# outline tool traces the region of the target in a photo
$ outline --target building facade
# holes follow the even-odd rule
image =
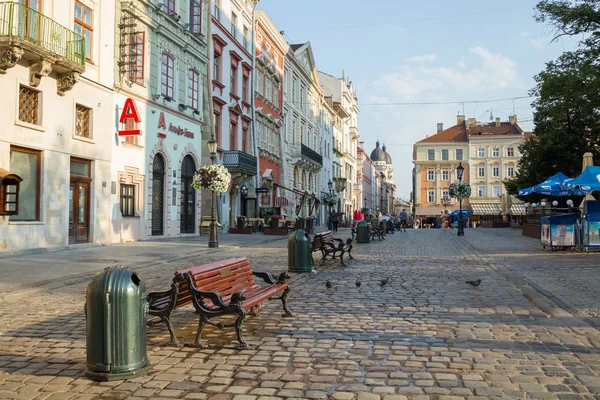
[[[284,166],[284,154],[282,141],[284,98],[284,68],[286,60],[285,55],[290,48],[264,10],[257,10],[256,37],[255,104],[256,119],[255,128],[260,173],[258,178],[258,185],[266,190],[258,195],[258,204],[260,208],[283,207],[281,212],[291,213],[290,207],[290,203],[284,193],[286,170]]]
[[[471,208],[474,215],[499,215],[501,211],[501,196],[507,194],[503,184],[504,180],[513,178],[518,168],[517,164],[520,157],[518,147],[524,142],[524,133],[517,123],[517,115],[509,116],[509,122],[502,122],[497,117],[493,123],[482,123],[470,118],[467,122],[467,127],[469,146],[470,183],[472,190],[470,201]]]
[[[289,208],[290,215],[301,217],[315,217],[318,205],[318,195],[321,190],[321,171],[323,164],[323,158],[320,153],[321,147],[319,120],[320,114],[319,110],[323,95],[310,43],[306,43],[289,45],[289,50],[285,56],[285,75],[283,113],[285,117],[284,161],[287,168],[285,172],[286,194],[290,199],[288,203],[294,204],[293,211]]]
[[[394,185],[392,161],[391,157],[387,151],[385,144],[380,147],[380,142],[377,140],[375,149],[371,153],[371,157],[370,157],[375,169],[377,177],[377,202],[374,206],[376,211],[380,211],[387,214],[393,213],[393,200],[395,197],[395,192],[396,186]]]
[[[198,0],[184,0],[176,2],[165,0],[154,5],[141,2],[117,1],[116,16],[114,72],[115,106],[118,118],[112,149],[113,159],[111,170],[111,223],[113,242],[136,240],[158,237],[198,234],[201,215],[201,193],[191,187],[193,174],[201,165],[202,134],[205,118],[205,87],[207,79],[208,55],[207,51],[208,11],[206,2]]]
[[[252,134],[253,113],[252,108],[253,93],[251,89],[253,66],[252,50],[253,32],[253,2],[249,0],[213,0],[211,14],[211,44],[210,49],[212,105],[213,114],[212,118],[214,135],[218,143],[217,162],[224,165],[232,175],[233,183],[229,192],[220,194],[218,201],[218,216],[224,232],[235,225],[237,215],[245,215],[254,218],[256,211],[256,184],[253,178],[257,175],[257,161]]]
[[[323,162],[320,177],[320,189],[319,198],[333,190],[333,161],[334,127],[335,111],[325,97],[322,97],[320,105],[319,127],[320,137],[320,152]],[[321,224],[327,224],[329,215],[332,211],[332,207],[326,207],[321,204],[318,210],[319,220]]]
[[[415,217],[423,221],[427,218],[434,218],[440,216],[445,210],[452,211],[458,208],[458,202],[449,196],[449,185],[456,181],[456,169],[460,163],[465,167],[463,181],[469,182],[469,163],[468,159],[469,149],[465,118],[460,114],[457,118],[457,124],[447,129],[443,129],[443,125],[439,123],[435,134],[416,143],[413,148],[413,162],[415,166],[414,181],[415,179],[414,197]],[[463,203],[463,208],[468,206],[468,200]],[[444,203],[445,195],[448,200]]]
[[[358,123],[358,99],[352,83],[344,74],[339,78],[323,72],[319,72],[319,80],[322,86],[324,95],[329,98],[336,113],[334,124],[334,132],[335,144],[334,151],[335,155],[333,160],[334,168],[335,188],[340,198],[339,211],[343,213],[346,219],[352,219],[353,211],[361,208],[362,186],[357,184],[357,172],[359,165],[357,154],[359,136]],[[337,166],[340,171],[335,171]]]
[[[3,124],[0,139],[0,167],[22,178],[18,200],[14,205],[14,215],[0,216],[0,254],[14,254],[34,248],[59,248],[82,243],[106,243],[111,241],[111,144],[114,140],[115,126],[112,85],[113,81],[114,40],[113,36],[115,1],[67,0],[59,2],[39,0],[0,3],[0,15],[4,15],[3,29],[0,33],[0,80],[3,90],[3,106],[0,111]]]

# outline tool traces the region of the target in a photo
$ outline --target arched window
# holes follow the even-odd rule
[[[298,187],[298,171],[297,167],[294,167],[294,178],[293,176],[294,182],[294,187]]]
[[[174,99],[174,59],[166,52],[162,52],[161,73],[161,94],[166,97],[170,99]]]
[[[199,73],[191,68],[188,72],[188,106],[195,110],[199,110]]]
[[[302,172],[302,174],[301,189],[304,190],[305,190],[306,184],[306,174],[304,169]]]

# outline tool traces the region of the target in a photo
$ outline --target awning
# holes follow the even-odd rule
[[[523,203],[513,203],[511,207],[511,214],[514,215],[524,215],[526,214],[526,210]]]
[[[415,211],[415,215],[418,216],[439,216],[443,213],[444,209],[444,207],[440,206],[436,207],[416,207]]]
[[[5,179],[12,179],[17,181],[18,182],[22,182],[23,179],[19,176],[16,174],[4,169],[0,168],[0,183]]]
[[[500,204],[496,203],[472,203],[470,205],[474,215],[497,215],[501,213],[501,209]]]
[[[273,170],[271,169],[266,169],[262,176],[264,178],[268,180],[269,180],[273,181],[274,179]]]

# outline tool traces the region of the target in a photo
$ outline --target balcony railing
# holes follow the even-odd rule
[[[257,174],[257,158],[249,154],[239,150],[232,150],[228,151],[223,151],[223,165],[231,172],[235,172],[237,171],[253,176]]]
[[[0,5],[0,42],[13,41],[20,39],[42,48],[56,56],[63,57],[68,60],[84,67],[86,62],[85,45],[85,39],[80,35],[70,30],[44,15],[22,4],[11,2],[2,2]]]
[[[323,164],[322,159],[322,155],[319,154],[315,151],[311,149],[307,146],[303,144],[301,146],[301,154],[306,157],[310,159],[318,164],[322,166]]]

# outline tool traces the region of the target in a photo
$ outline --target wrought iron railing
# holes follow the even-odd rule
[[[311,149],[307,146],[303,144],[301,146],[301,153],[302,155],[307,157],[314,161],[320,165],[322,165],[323,164],[322,159],[322,155],[319,154],[315,151]]]
[[[245,173],[252,175],[256,175],[257,171],[257,158],[249,154],[239,150],[232,150],[228,151],[223,151],[223,165],[229,170],[239,170]]]
[[[50,18],[25,5],[13,2],[2,2],[0,5],[0,37],[19,38],[45,49],[57,55],[84,66],[86,61],[85,47],[85,39],[80,35],[59,24]]]

